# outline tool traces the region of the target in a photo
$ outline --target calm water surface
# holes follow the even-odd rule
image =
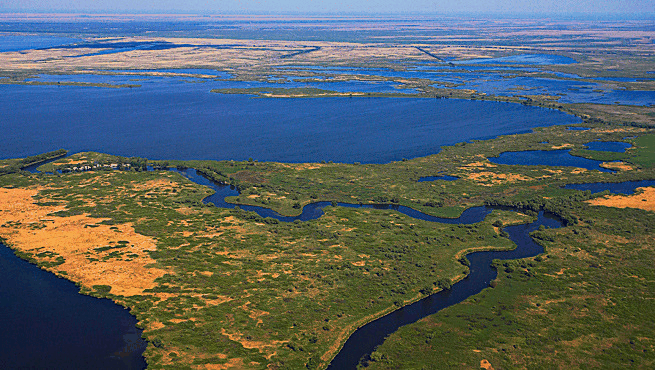
[[[73,283],[42,270],[15,256],[9,248],[0,243],[0,368],[7,369],[142,369],[147,365],[141,355],[147,345],[141,338],[141,331],[135,328],[136,320],[127,310],[106,299],[99,299],[79,294],[79,290]]]
[[[627,149],[633,146],[629,143],[621,142],[605,142],[598,141],[594,142],[590,142],[585,144],[589,150],[599,151],[614,152],[623,153]]]
[[[0,35],[0,52],[18,51],[43,48],[47,48],[71,44],[84,41],[80,39],[63,37],[45,36],[27,36],[5,35]]]
[[[245,160],[251,157],[260,161],[313,162],[321,161],[379,163],[424,156],[438,152],[441,146],[469,140],[527,131],[534,127],[579,123],[581,119],[557,111],[506,103],[446,99],[368,98],[261,99],[247,96],[210,93],[203,83],[189,83],[183,80],[162,78],[145,81],[141,88],[117,89],[76,87],[1,85],[0,93],[0,112],[3,118],[0,122],[0,158],[21,157],[61,148],[74,152],[95,151],[127,156],[137,156],[155,159],[226,159]]]
[[[454,181],[459,179],[459,177],[451,176],[447,175],[444,175],[440,176],[428,176],[419,178],[418,182],[427,182],[440,180],[447,181]]]
[[[571,155],[569,150],[553,150],[549,151],[533,150],[534,151],[504,152],[500,156],[488,158],[493,163],[511,165],[535,165],[558,166],[566,166],[582,168],[590,170],[598,170],[602,172],[617,172],[598,166],[604,161],[593,160]]]

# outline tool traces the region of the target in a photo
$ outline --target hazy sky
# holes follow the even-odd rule
[[[579,13],[602,14],[612,13],[641,15],[645,13],[654,14],[655,0],[404,0],[223,0],[43,0],[0,0],[0,12],[14,11],[29,12],[110,12],[115,13],[148,12],[215,13],[228,12],[364,12],[368,13],[391,12],[414,12],[431,13],[472,12],[513,13]]]

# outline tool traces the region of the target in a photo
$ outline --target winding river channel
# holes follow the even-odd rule
[[[542,211],[533,223],[510,226],[503,228],[517,247],[513,250],[473,252],[466,256],[470,263],[469,275],[452,286],[450,290],[443,290],[385,315],[357,329],[348,339],[340,351],[330,364],[328,369],[354,369],[363,357],[369,356],[386,337],[402,326],[413,323],[423,318],[462,301],[488,287],[491,281],[497,277],[497,271],[490,265],[494,259],[509,260],[536,256],[544,252],[543,248],[530,237],[530,233],[542,226],[549,228],[558,228],[563,226],[562,222],[553,215],[546,214]],[[338,206],[358,208],[392,209],[413,218],[434,222],[454,224],[470,224],[480,222],[491,212],[493,208],[483,206],[470,208],[463,212],[461,216],[453,219],[431,216],[404,206],[385,204],[366,205],[342,203],[337,203]],[[193,169],[180,170],[172,169],[195,183],[212,188],[216,192],[202,201],[224,208],[233,208],[237,205],[225,202],[225,197],[240,195],[233,186],[217,184],[200,175]],[[284,222],[292,222],[296,220],[306,221],[316,219],[323,215],[323,208],[333,203],[330,202],[318,202],[305,205],[300,215],[293,217],[283,216],[269,209],[256,206],[239,205],[242,209],[255,212],[262,217],[271,217]],[[619,183],[598,183],[577,185],[576,190],[594,189],[600,187],[613,193],[632,193],[637,187],[653,185],[655,182],[650,181],[631,181]]]
[[[480,292],[496,277],[497,271],[490,266],[493,259],[515,259],[535,256],[543,252],[543,248],[528,235],[543,225],[548,228],[557,228],[562,226],[561,222],[555,218],[540,212],[536,221],[529,224],[510,226],[503,229],[509,234],[509,238],[517,245],[516,249],[509,251],[495,251],[475,252],[467,255],[470,265],[470,273],[466,278],[453,285],[451,289],[438,292],[410,305],[400,308],[357,329],[346,342],[328,368],[333,369],[354,369],[362,357],[369,355],[375,348],[383,342],[386,336],[394,332],[400,327],[417,321]],[[427,221],[454,224],[470,224],[482,221],[493,209],[484,206],[468,208],[459,218],[450,219],[431,216],[404,206],[387,204],[365,205],[342,203],[337,203],[338,206],[358,208],[393,209],[410,217]],[[204,203],[211,203],[218,207],[233,208],[237,206],[224,201],[225,197],[239,194],[235,188],[228,185],[219,185],[201,176],[193,168],[182,171],[174,170],[194,182],[212,188],[216,193],[204,199]],[[263,217],[272,217],[280,221],[287,222],[312,220],[321,217],[325,206],[331,205],[331,202],[316,202],[305,206],[300,215],[293,217],[285,217],[269,209],[255,206],[238,205],[243,209],[254,212]]]
[[[40,323],[31,326],[44,328],[54,322],[52,316],[62,316],[53,312],[75,306],[81,305],[91,312],[104,312],[103,322],[111,329],[91,327],[91,333],[84,334],[84,325],[63,332],[64,337],[76,336],[77,340],[48,340],[49,365],[70,363],[70,356],[61,357],[62,353],[74,354],[80,351],[62,350],[58,342],[77,344],[83,338],[104,338],[88,348],[80,361],[87,361],[91,358],[101,359],[94,368],[106,368],[105,364],[111,364],[111,368],[145,368],[145,362],[142,355],[146,343],[140,338],[140,331],[134,330],[135,320],[127,311],[107,300],[99,300],[77,294],[77,288],[72,283],[41,271],[32,278],[4,279],[15,283],[3,285],[0,290],[4,295],[20,291],[32,291],[27,294],[12,294],[12,311],[2,309],[8,316],[29,322],[37,317]],[[529,224],[511,226],[504,228],[510,239],[518,246],[515,250],[474,252],[467,255],[470,265],[470,273],[466,278],[454,284],[450,290],[444,290],[381,317],[357,329],[345,343],[341,350],[329,365],[329,369],[354,369],[362,359],[371,354],[386,337],[402,326],[412,323],[462,301],[486,288],[498,273],[490,265],[494,259],[508,260],[536,256],[544,251],[528,234],[542,226],[556,228],[563,226],[561,222],[553,216],[541,212],[536,220]],[[237,206],[247,211],[252,211],[263,217],[272,217],[282,222],[307,221],[317,219],[323,215],[323,208],[334,204],[330,202],[317,202],[306,205],[299,216],[283,216],[270,209],[255,206],[230,204],[225,201],[226,197],[240,195],[234,186],[216,184],[190,168],[184,170],[170,169],[193,182],[213,189],[215,193],[203,199],[203,203],[211,203],[217,207],[233,209]],[[489,207],[472,207],[463,212],[461,216],[455,219],[434,217],[404,206],[389,204],[359,204],[337,203],[337,206],[357,208],[391,209],[413,218],[434,222],[454,224],[470,224],[481,222],[493,209]],[[607,183],[571,185],[566,187],[578,190],[609,190],[614,193],[629,193],[638,187],[652,185],[654,181],[634,181],[613,184]],[[8,248],[0,248],[2,273],[16,274],[20,272],[29,275],[33,266],[11,255]],[[11,343],[29,343],[33,334],[29,331],[11,329],[15,332]],[[26,344],[22,350],[14,349],[15,353],[25,353],[17,364],[38,364],[27,360],[36,349]],[[70,292],[65,298],[50,299],[43,295],[44,290]],[[93,315],[79,313],[75,317],[87,318]],[[118,322],[124,327],[122,331],[115,330]],[[17,346],[2,342],[5,349]],[[25,169],[35,172],[38,164]],[[37,313],[41,307],[46,307],[46,312]],[[108,341],[107,333],[111,333],[113,339]],[[47,285],[55,288],[42,288]],[[10,324],[9,329],[17,327]],[[1,320],[6,323],[12,320]]]

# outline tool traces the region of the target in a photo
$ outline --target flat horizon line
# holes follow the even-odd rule
[[[0,15],[52,15],[101,16],[232,16],[323,16],[342,17],[352,16],[383,17],[414,16],[426,17],[443,16],[447,17],[458,16],[473,16],[504,17],[510,18],[525,17],[531,18],[536,17],[562,18],[566,19],[575,18],[601,18],[614,17],[621,18],[650,19],[655,20],[655,12],[642,12],[638,13],[630,12],[509,12],[481,11],[454,11],[432,12],[410,11],[369,12],[361,11],[219,11],[148,10],[135,10],[120,12],[114,12],[106,10],[83,10],[69,11],[58,9],[28,10],[16,9],[1,9]]]

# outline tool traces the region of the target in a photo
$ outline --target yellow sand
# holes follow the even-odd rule
[[[635,208],[650,211],[655,211],[655,187],[637,188],[637,194],[626,196],[620,195],[608,196],[587,201],[588,203],[593,205],[620,208]]]
[[[8,189],[0,188],[0,226],[0,236],[6,239],[13,248],[32,253],[52,252],[66,259],[62,264],[49,269],[53,271],[65,271],[68,278],[87,287],[95,285],[111,285],[111,293],[126,296],[141,294],[143,290],[155,287],[155,279],[165,274],[164,270],[145,266],[156,262],[146,252],[157,249],[154,240],[136,233],[130,224],[115,225],[113,230],[110,225],[98,225],[103,220],[82,215],[63,217],[48,216],[50,213],[63,210],[64,206],[40,206],[34,203],[33,197],[38,193],[38,189]],[[139,257],[130,257],[130,261],[113,258],[106,261],[89,261],[85,253],[90,252],[89,257],[98,258],[112,251],[124,251]],[[128,247],[104,252],[93,251],[97,248],[112,245],[120,240],[128,241]],[[96,227],[84,227],[87,225],[96,225]]]

